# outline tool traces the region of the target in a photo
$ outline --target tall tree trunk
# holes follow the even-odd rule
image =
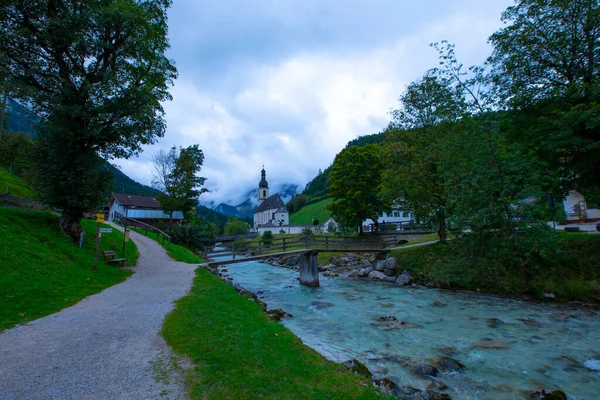
[[[447,237],[446,217],[444,212],[443,212],[439,214],[438,215],[438,220],[439,226],[438,233],[439,239],[441,242],[445,242],[447,238]]]
[[[80,236],[82,231],[81,222],[83,215],[81,212],[77,212],[73,211],[63,210],[62,215],[61,213],[59,224],[61,229],[63,233],[71,239],[75,244],[79,244]]]

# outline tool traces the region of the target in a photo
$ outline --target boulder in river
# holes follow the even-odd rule
[[[310,304],[310,306],[315,308],[317,309],[321,309],[328,308],[333,306],[333,304],[328,302],[322,301],[311,301]]]
[[[445,356],[441,356],[437,358],[435,363],[440,370],[445,371],[455,371],[462,372],[465,367],[462,363],[450,357]]]
[[[396,278],[395,283],[398,286],[402,286],[410,284],[411,280],[411,276],[410,275],[407,271],[404,271]]]
[[[388,395],[392,396],[397,397],[400,393],[398,385],[394,381],[395,377],[384,377],[380,379],[373,381],[374,385],[379,388],[382,393]]]
[[[440,371],[434,366],[428,364],[417,362],[407,362],[406,365],[411,372],[416,375],[423,376],[428,376],[435,377]]]
[[[370,370],[362,363],[359,361],[355,359],[351,359],[344,362],[343,364],[356,374],[362,375],[370,379],[372,378],[372,374]]]
[[[396,265],[396,258],[394,257],[389,257],[385,259],[385,268],[388,269],[395,269]]]
[[[481,340],[475,344],[476,347],[488,349],[508,349],[509,345],[506,343],[502,341],[498,340]]]
[[[374,269],[370,267],[368,268],[363,268],[359,270],[357,275],[360,277],[367,277],[373,270]]]
[[[272,320],[279,321],[283,318],[288,317],[292,317],[292,315],[280,309],[271,309],[266,312],[267,314]]]
[[[432,305],[438,307],[445,307],[447,304],[441,302],[437,300],[433,301]]]
[[[385,278],[386,276],[383,272],[377,271],[372,271],[368,274],[368,278],[372,280],[381,280]]]
[[[372,263],[367,259],[362,259],[360,262],[363,267],[366,268],[372,268]]]
[[[375,270],[382,272],[383,272],[386,266],[386,261],[384,260],[380,260],[375,263]]]
[[[542,390],[532,391],[529,397],[531,400],[567,400],[566,393],[561,390],[556,390],[548,391],[541,389]]]
[[[386,276],[391,277],[395,276],[396,272],[395,269],[385,268],[384,271],[383,271]],[[394,282],[396,279],[397,278],[394,278]]]

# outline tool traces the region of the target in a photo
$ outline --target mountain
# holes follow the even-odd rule
[[[253,219],[253,213],[257,206],[257,189],[253,189],[246,193],[244,201],[236,206],[232,206],[224,203],[217,205],[213,210],[227,216],[231,216],[242,219],[251,220]],[[284,203],[287,203],[298,191],[298,185],[292,184],[283,184],[278,186],[273,185],[278,188],[276,192],[281,198]]]
[[[126,175],[114,166],[107,162],[106,164],[113,173],[114,177],[112,189],[113,192],[121,193],[136,194],[153,196],[159,194],[160,191],[148,186],[139,183],[133,180]]]
[[[14,100],[9,98],[7,102],[6,113],[7,113],[6,120],[6,130],[10,132],[24,132],[31,138],[36,137],[36,133],[34,126],[39,122],[39,118],[31,111]]]

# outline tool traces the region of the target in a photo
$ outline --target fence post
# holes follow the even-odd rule
[[[286,239],[285,237],[282,239],[283,243],[283,252],[286,252]]]
[[[237,258],[236,257],[236,243],[234,242],[233,246],[232,250],[233,248],[233,259]]]

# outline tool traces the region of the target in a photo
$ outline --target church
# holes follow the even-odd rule
[[[266,173],[263,165],[261,172],[261,178],[258,189],[258,207],[254,212],[254,229],[270,227],[276,228],[289,225],[289,213],[279,195],[280,194],[275,194],[269,197],[269,187],[266,178]]]

